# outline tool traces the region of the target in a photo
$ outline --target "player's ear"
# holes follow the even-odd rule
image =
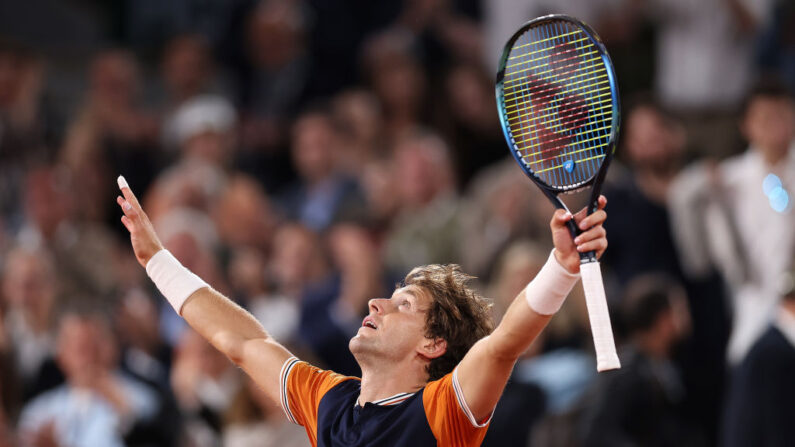
[[[420,354],[427,358],[432,359],[437,358],[441,356],[445,353],[447,348],[447,344],[445,340],[441,338],[429,339],[431,338],[424,338],[423,343],[420,349]]]

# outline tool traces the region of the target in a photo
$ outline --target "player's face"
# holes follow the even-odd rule
[[[418,355],[429,340],[425,337],[426,315],[431,303],[431,299],[423,290],[416,286],[408,286],[395,290],[391,298],[379,298],[370,300],[369,305],[370,313],[363,321],[357,333],[350,342],[350,349],[358,359],[362,355],[397,361],[405,360]]]

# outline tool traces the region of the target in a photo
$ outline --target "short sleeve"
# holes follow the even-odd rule
[[[310,436],[316,436],[318,406],[323,396],[333,387],[346,380],[355,380],[355,378],[341,375],[331,371],[323,370],[292,357],[285,362],[280,373],[280,403],[288,419],[292,422],[305,427]]]
[[[439,445],[472,446],[480,446],[486,434],[492,416],[484,421],[476,421],[465,400],[462,392],[458,383],[456,371],[453,372],[436,381],[430,382],[426,387],[423,393],[423,404],[430,427]]]

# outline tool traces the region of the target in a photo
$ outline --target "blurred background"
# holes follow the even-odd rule
[[[301,358],[347,375],[360,373],[347,345],[367,311],[367,299],[387,296],[412,266],[429,263],[458,263],[477,277],[476,286],[493,301],[496,319],[546,260],[552,246],[547,227],[553,209],[509,157],[494,104],[494,72],[505,41],[525,21],[546,13],[567,13],[588,22],[602,37],[615,64],[623,103],[622,141],[607,184],[609,248],[602,263],[623,369],[597,376],[580,286],[518,364],[486,437],[485,446],[795,446],[795,289],[790,271],[794,252],[795,130],[795,4],[787,0],[121,0],[1,0],[0,5],[0,446],[73,447],[140,446],[306,446],[305,435],[232,364],[189,329],[159,294],[135,260],[115,202],[117,176],[122,173],[141,199],[164,244],[191,270],[254,314],[271,334]]]

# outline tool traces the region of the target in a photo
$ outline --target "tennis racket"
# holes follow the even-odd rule
[[[501,57],[496,84],[497,107],[506,140],[515,159],[529,178],[542,190],[556,208],[569,210],[557,195],[592,186],[587,213],[594,213],[608,166],[613,156],[619,131],[620,112],[617,85],[610,58],[596,33],[581,21],[562,15],[547,15],[528,22],[509,39]],[[597,359],[597,370],[602,371],[620,368],[620,363],[616,352],[599,263],[595,252],[581,253],[581,273]],[[573,238],[580,232],[572,218],[567,224]]]

